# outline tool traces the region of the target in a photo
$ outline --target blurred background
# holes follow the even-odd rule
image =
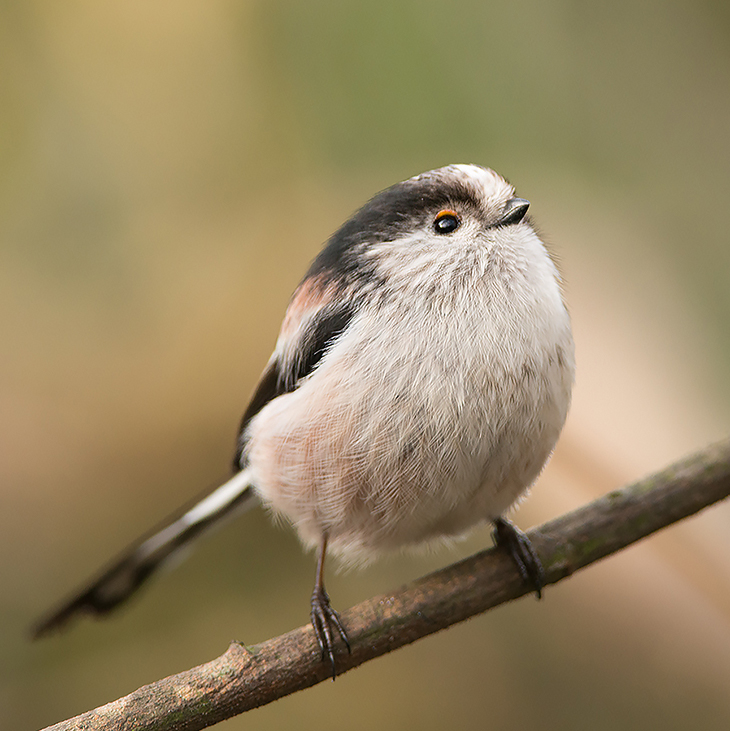
[[[0,727],[33,730],[114,700],[146,683],[214,658],[235,638],[253,644],[307,622],[314,564],[290,533],[256,510],[204,542],[186,564],[162,576],[108,621],[81,621],[64,634],[31,644],[27,627],[134,539],[192,496],[227,476],[239,417],[272,348],[289,295],[328,234],[371,195],[398,180],[454,161],[490,165],[516,184],[560,263],[576,332],[578,373],[572,413],[555,457],[515,519],[526,528],[656,469],[730,433],[730,254],[726,216],[730,194],[730,5],[719,0],[588,3],[561,1],[270,0],[9,2],[0,8]],[[730,508],[722,504],[548,590],[542,603],[526,598],[374,662],[338,679],[223,724],[226,729],[312,728],[727,729],[730,722]],[[336,607],[344,608],[482,548],[491,539],[485,528],[454,549],[384,561],[363,572],[332,573],[327,584]]]

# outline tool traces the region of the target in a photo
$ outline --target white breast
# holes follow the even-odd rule
[[[536,478],[554,446],[567,414],[574,367],[569,319],[561,298],[555,268],[530,226],[511,227],[509,246],[500,246],[499,231],[493,233],[491,246],[443,247],[438,256],[426,245],[420,251],[382,244],[375,253],[392,288],[378,306],[364,309],[311,375],[295,391],[272,400],[250,423],[247,454],[256,490],[273,509],[293,522],[306,544],[317,544],[325,532],[333,551],[358,556],[463,533],[475,524],[500,516]]]

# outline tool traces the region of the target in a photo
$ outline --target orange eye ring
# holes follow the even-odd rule
[[[456,212],[450,209],[442,209],[435,217],[433,223],[434,231],[438,234],[444,235],[449,234],[456,230],[461,224],[460,218]]]

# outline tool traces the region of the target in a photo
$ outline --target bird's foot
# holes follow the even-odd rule
[[[324,587],[315,587],[311,600],[311,620],[315,635],[320,648],[323,661],[328,658],[332,668],[332,679],[336,677],[336,668],[334,646],[334,629],[338,633],[347,648],[348,652],[351,652],[350,644],[345,630],[342,624],[338,613],[331,606],[329,597]]]
[[[542,589],[546,584],[546,575],[541,562],[528,536],[507,519],[500,517],[494,521],[494,539],[497,546],[506,549],[510,554],[517,566],[522,579],[533,586],[538,600],[542,595]]]

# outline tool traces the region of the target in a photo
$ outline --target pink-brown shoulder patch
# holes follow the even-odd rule
[[[333,301],[335,296],[335,288],[332,281],[322,276],[306,278],[299,286],[294,294],[284,317],[279,337],[286,340],[295,334],[307,316]]]

